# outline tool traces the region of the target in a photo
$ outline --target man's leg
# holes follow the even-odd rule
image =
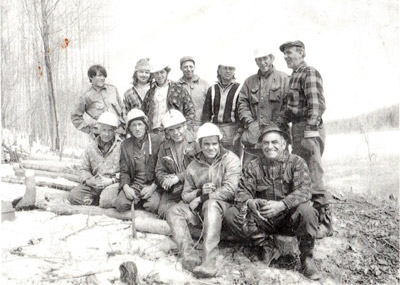
[[[181,201],[180,203],[173,206],[167,211],[166,220],[171,229],[172,237],[177,246],[179,251],[182,258],[182,267],[191,272],[192,272],[194,267],[195,267],[201,263],[200,257],[194,248],[194,244],[191,236],[188,224],[199,225],[200,223],[199,219],[190,211],[189,205]]]
[[[329,195],[326,190],[323,181],[322,155],[325,147],[325,139],[326,137],[324,128],[322,125],[319,130],[319,137],[314,139],[315,145],[315,149],[311,152],[304,149],[301,145],[301,141],[304,136],[305,122],[294,124],[292,128],[293,144],[293,153],[302,157],[306,162],[309,169],[312,182],[312,190],[311,188],[313,206],[318,210],[320,226],[318,231],[317,238],[322,238],[326,236],[331,236],[333,232],[330,207],[329,202]]]
[[[120,212],[124,212],[130,210],[133,200],[128,199],[126,196],[124,191],[122,190],[121,190],[118,195],[115,202],[115,206],[117,211]]]
[[[73,205],[92,205],[96,204],[97,198],[98,196],[95,190],[88,186],[87,186],[80,184],[72,189],[68,197],[69,202]]]
[[[205,202],[202,207],[202,211],[204,219],[203,224],[204,235],[203,242],[203,261],[201,265],[193,269],[194,274],[199,277],[211,277],[215,276],[217,272],[216,261],[219,252],[218,247],[220,240],[221,231],[224,212],[230,207],[229,203],[222,201],[210,199]]]
[[[119,184],[117,183],[113,184],[112,184],[107,187],[101,192],[99,202],[99,206],[102,208],[111,208],[115,207],[116,199],[119,193]]]
[[[314,262],[313,257],[313,251],[315,240],[317,234],[318,228],[318,213],[316,209],[311,206],[311,202],[307,202],[299,205],[290,217],[289,227],[294,230],[299,241],[300,257],[301,262],[302,266],[302,271],[305,276],[313,280],[317,280],[321,278],[321,276]]]
[[[157,214],[158,209],[160,204],[161,196],[161,195],[158,189],[157,188],[150,197],[146,200],[144,200],[143,207],[146,211]]]

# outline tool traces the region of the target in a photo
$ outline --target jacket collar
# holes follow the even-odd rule
[[[275,69],[274,65],[271,65],[271,67],[264,76],[264,73],[263,75],[260,69],[258,70],[257,74],[259,78],[268,78],[275,70]]]
[[[220,143],[220,152],[214,160],[212,164],[214,164],[218,162],[225,156],[229,153],[228,152]],[[195,158],[198,162],[204,164],[209,165],[204,156],[203,152],[200,149],[200,151],[196,153]]]
[[[297,69],[292,72],[296,73],[300,71],[300,70],[306,67],[307,67],[307,65],[305,61],[304,61],[301,63],[300,64],[297,68]]]
[[[119,134],[115,134],[115,136],[114,141],[112,145],[108,151],[104,156],[105,156],[112,152],[113,150],[117,145],[117,144],[121,142],[121,138],[117,135]],[[100,136],[99,136],[95,138],[95,143],[97,147],[97,149],[100,153],[101,152],[99,148],[100,140]]]
[[[190,84],[190,82],[185,81],[183,76],[179,79],[178,83],[183,84]],[[195,75],[194,75],[191,81],[192,82],[198,82],[200,78],[199,76]]]

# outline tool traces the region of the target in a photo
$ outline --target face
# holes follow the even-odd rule
[[[182,64],[181,69],[185,78],[191,79],[192,78],[194,74],[195,66],[193,62],[191,61],[187,61]]]
[[[157,85],[161,86],[165,84],[167,80],[168,76],[168,74],[166,70],[164,69],[159,71],[158,71],[154,73],[154,77],[156,81]]]
[[[166,130],[169,136],[174,142],[178,143],[182,141],[183,141],[186,131],[186,125],[185,123],[174,126],[173,126],[169,128]]]
[[[295,69],[296,69],[303,60],[302,53],[294,47],[288,47],[284,49],[284,58],[287,63],[288,68]]]
[[[99,125],[100,133],[101,134],[99,134],[102,141],[106,143],[109,142],[114,139],[115,133],[115,127],[103,124],[100,123]]]
[[[272,64],[272,59],[268,56],[263,56],[265,57],[260,57],[255,59],[257,65],[263,74],[264,74],[271,68]]]
[[[206,137],[202,139],[201,144],[201,149],[203,153],[206,158],[211,160],[215,158],[219,153],[220,151],[220,147],[219,143],[218,136],[213,136],[209,137]]]
[[[147,84],[148,81],[150,77],[150,71],[148,70],[144,70],[144,69],[142,70],[138,70],[136,74],[138,82],[142,84]]]
[[[235,67],[224,66],[220,66],[219,69],[219,73],[221,77],[224,81],[230,81],[234,78],[235,74]]]
[[[267,159],[271,160],[275,160],[281,156],[284,151],[286,147],[286,142],[281,134],[280,134],[276,132],[271,132],[266,134],[265,134],[262,141],[262,149],[264,154]]]
[[[129,128],[130,131],[135,138],[140,139],[145,135],[146,131],[146,124],[141,120],[135,120],[130,123]]]
[[[92,82],[92,86],[95,87],[99,88],[103,88],[105,84],[105,78],[106,78],[103,74],[98,71],[97,72],[96,76],[95,76],[91,78]]]

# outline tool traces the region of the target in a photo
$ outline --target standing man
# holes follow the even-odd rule
[[[293,153],[298,155],[305,159],[309,168],[312,182],[312,200],[314,207],[318,210],[320,226],[318,231],[317,238],[322,238],[333,234],[328,194],[323,182],[323,172],[321,160],[325,144],[325,132],[322,119],[322,115],[326,109],[323,91],[323,83],[321,75],[314,67],[308,66],[304,60],[306,54],[304,42],[298,41],[284,43],[280,46],[280,50],[284,53],[284,58],[289,68],[293,70],[289,83],[289,88],[284,101],[278,121],[281,125],[292,121]]]
[[[118,192],[118,185],[120,170],[120,164],[119,162],[121,150],[120,149],[121,139],[115,134],[119,124],[119,121],[115,114],[109,112],[105,112],[99,116],[97,123],[99,134],[95,139],[87,148],[82,159],[82,166],[80,176],[80,184],[71,190],[68,199],[72,205],[100,205],[100,207],[114,207],[116,196]]]
[[[77,129],[94,137],[99,136],[99,129],[96,123],[102,113],[107,112],[115,113],[122,124],[116,132],[121,135],[125,133],[124,129],[123,110],[123,106],[116,87],[105,83],[105,79],[107,78],[107,73],[105,68],[100,65],[94,65],[89,68],[88,73],[89,80],[92,85],[79,99],[80,100],[71,114],[71,120],[73,124]],[[89,116],[87,122],[83,116],[85,113]]]
[[[318,224],[317,212],[310,203],[311,193],[311,182],[307,165],[302,158],[294,154],[290,154],[287,148],[287,134],[275,126],[271,125],[263,129],[259,137],[259,141],[262,147],[263,156],[250,162],[243,172],[235,198],[235,207],[231,207],[226,213],[226,221],[229,229],[238,236],[249,239],[262,249],[268,258],[270,250],[268,243],[270,234],[295,234],[299,240],[300,258],[302,266],[302,271],[305,276],[313,280],[317,280],[321,277],[315,265],[313,258],[313,251]]]
[[[236,68],[230,63],[225,63],[218,65],[217,74],[218,82],[208,89],[206,98],[203,109],[202,123],[211,122],[217,125],[223,134],[222,143],[225,148],[232,151],[239,156],[241,155],[241,147],[240,138],[242,130],[238,113],[238,101],[240,88],[240,84],[235,81],[235,72]]]
[[[195,63],[194,59],[190,56],[185,56],[180,59],[180,68],[184,76],[179,79],[178,83],[180,84],[187,90],[193,101],[195,111],[194,122],[194,130],[196,133],[201,124],[201,118],[203,109],[203,105],[205,100],[207,91],[209,84],[198,76],[194,74],[195,70]]]
[[[275,69],[273,65],[274,55],[265,50],[255,50],[255,61],[259,69],[257,73],[246,79],[240,92],[238,105],[239,117],[244,125],[244,131],[242,137],[242,144],[244,145],[243,166],[247,165],[247,163],[258,156],[262,155],[262,150],[257,142],[259,133],[263,126],[270,124],[274,117],[278,116],[283,100],[284,96],[288,86],[288,75]]]
[[[162,62],[151,62],[152,72],[156,83],[150,88],[145,97],[142,104],[142,109],[149,119],[150,125],[150,133],[159,133],[162,129],[162,117],[168,110],[173,109],[179,110],[185,117],[188,129],[192,136],[192,141],[194,141],[193,128],[195,111],[193,102],[187,90],[181,86],[181,85],[171,81],[167,78],[171,69],[167,64]]]
[[[202,278],[215,276],[217,272],[216,260],[218,253],[218,245],[220,241],[220,237],[224,213],[231,205],[239,181],[241,169],[239,158],[232,152],[224,149],[221,143],[222,135],[217,126],[211,123],[206,123],[199,128],[197,135],[197,141],[200,145],[201,150],[187,168],[183,192],[182,193],[182,201],[170,209],[167,214],[167,221],[171,229],[172,236],[177,245],[182,257],[182,264],[184,268],[194,273],[195,276]],[[190,234],[189,228],[189,224],[196,226],[203,226],[204,237],[203,238],[203,256],[202,263],[194,248],[194,243]]]

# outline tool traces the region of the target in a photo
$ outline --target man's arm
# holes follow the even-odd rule
[[[315,68],[311,67],[307,67],[306,72],[306,76],[302,87],[304,91],[304,94],[307,100],[307,108],[308,106],[307,116],[308,118],[306,128],[304,133],[304,137],[314,137],[319,136],[318,127],[320,123],[324,112],[326,108],[325,103],[325,99],[323,93],[323,83],[322,78],[319,72]]]
[[[79,97],[79,101],[75,107],[71,114],[71,120],[76,129],[89,134],[91,133],[91,129],[92,129],[96,126],[88,124],[83,118],[83,116],[86,110],[86,100],[84,96]]]
[[[131,179],[129,173],[128,160],[127,155],[125,150],[126,148],[124,143],[122,147],[121,145],[120,167],[120,180],[119,189],[122,190],[124,185],[126,184],[129,186],[131,183]]]
[[[249,79],[246,79],[241,89],[239,94],[238,105],[238,114],[240,119],[245,126],[247,126],[254,122],[255,120],[252,115],[250,105],[250,100],[249,100],[251,89],[250,91],[249,83]]]
[[[201,123],[203,124],[211,121],[212,113],[213,113],[212,110],[213,106],[212,105],[211,95],[213,86],[211,86],[208,90],[206,94],[205,101],[203,107]]]
[[[194,125],[195,109],[194,104],[191,97],[185,88],[181,87],[183,98],[183,115],[185,116],[187,123],[188,129],[193,131]]]
[[[293,187],[293,191],[287,196],[282,200],[288,209],[296,207],[300,204],[305,202],[311,199],[311,179],[309,175],[309,171],[305,160],[298,156],[295,156],[293,160],[292,171]]]
[[[191,172],[191,165],[193,164],[189,164],[186,171],[184,187],[182,193],[182,199],[184,202],[189,204],[191,201],[200,196],[202,192],[201,189],[196,189],[193,177],[193,175]]]
[[[86,150],[82,159],[81,172],[79,176],[80,178],[80,182],[83,183],[87,180],[93,177],[90,160],[88,152],[88,150]]]

